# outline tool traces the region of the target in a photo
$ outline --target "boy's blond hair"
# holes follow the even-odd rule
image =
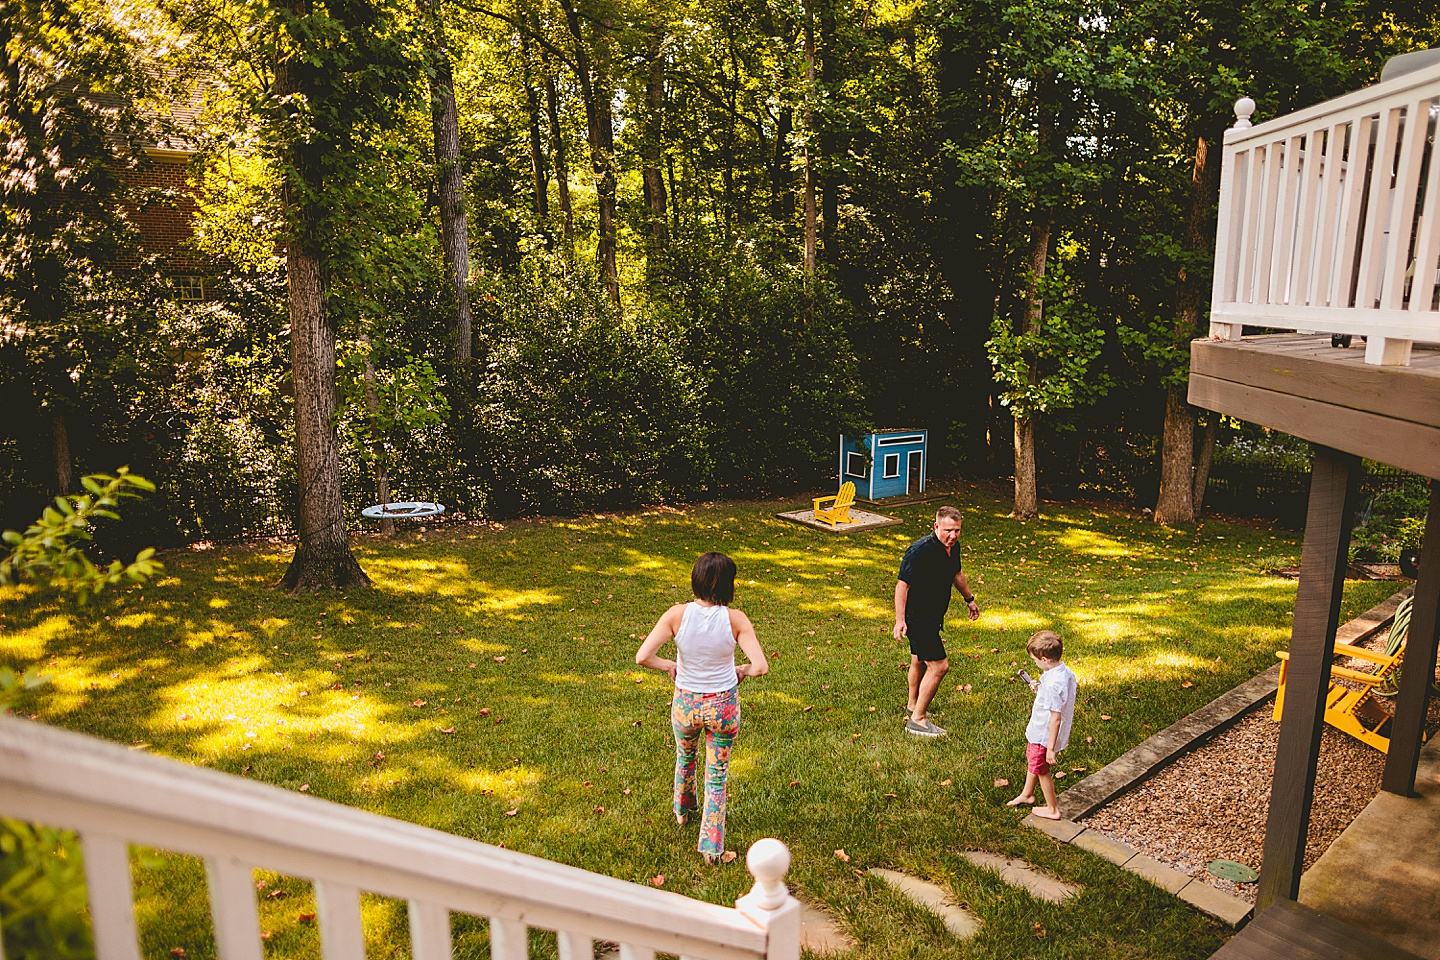
[[[1026,648],[1028,653],[1037,658],[1057,662],[1061,660],[1063,655],[1063,641],[1059,634],[1051,630],[1039,630],[1028,640]]]

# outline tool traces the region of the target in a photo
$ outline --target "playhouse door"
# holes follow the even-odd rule
[[[908,456],[906,494],[923,493],[923,476],[922,465],[923,455],[922,451],[910,451]]]

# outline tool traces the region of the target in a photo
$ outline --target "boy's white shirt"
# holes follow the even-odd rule
[[[1077,686],[1075,675],[1062,661],[1042,673],[1038,681],[1032,714],[1026,729],[1027,742],[1048,746],[1051,711],[1061,714],[1060,727],[1054,748],[1057,753],[1067,747],[1073,720]]]

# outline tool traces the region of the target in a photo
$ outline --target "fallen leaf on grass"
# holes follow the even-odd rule
[[[659,874],[653,877],[652,877],[650,881],[653,886],[660,887],[665,883],[665,877],[663,874]]]
[[[270,891],[267,895],[267,898],[272,899],[282,899],[288,896],[288,892],[280,889]]]
[[[500,663],[504,663],[506,661],[506,657],[502,655],[498,655],[493,657],[494,662]]]
[[[175,947],[168,952],[173,956],[182,958],[186,957],[187,954],[185,949],[181,947]]]
[[[1088,744],[1093,744],[1094,741],[1093,736],[1087,736],[1084,741]]]
[[[453,727],[441,728],[438,730],[443,734],[454,734],[457,728]]]
[[[303,923],[308,923],[314,921],[316,916],[314,913],[299,913],[297,917],[298,922]]]
[[[415,700],[412,705],[416,707],[422,707],[427,705],[427,701],[423,700]]]
[[[723,853],[720,858],[722,863],[732,863],[737,857],[736,851],[730,850]]]
[[[1064,779],[1067,775],[1065,771],[1058,771],[1054,773],[1055,779]]]
[[[1047,936],[1047,932],[1040,922],[1032,922],[1032,929],[1036,938],[1043,938]]]
[[[600,814],[604,814],[606,809],[602,806],[597,806],[594,810],[595,813]]]
[[[952,781],[949,777],[941,782],[941,786],[948,786],[952,785]]]
[[[268,940],[272,939],[274,935],[273,931],[267,930],[261,932],[261,940]]]
[[[1103,721],[1108,721],[1112,720],[1112,716],[1103,714],[1099,717]]]
[[[894,793],[887,793],[883,795],[886,798],[897,798],[898,795]]]
[[[1084,772],[1088,769],[1083,766],[1075,766],[1071,768],[1073,772]]]
[[[850,862],[851,858],[845,851],[843,848],[834,851],[835,857],[843,862]]]
[[[479,716],[488,716],[490,712],[490,708],[487,707],[479,709]]]
[[[1191,688],[1193,685],[1192,681],[1184,681],[1180,684],[1182,688]]]
[[[1005,778],[996,778],[992,784],[997,788],[1006,787],[1010,785],[1010,781]]]
[[[516,816],[518,813],[518,808],[504,811],[504,815],[510,817]]]
[[[308,783],[300,785],[299,789],[300,792],[308,792],[310,788],[309,784]]]
[[[810,712],[813,708],[813,706],[807,706],[803,707],[802,712]]]
[[[800,785],[800,780],[792,780],[789,784],[790,787],[795,787]]]

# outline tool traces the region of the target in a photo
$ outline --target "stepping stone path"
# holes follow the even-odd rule
[[[952,934],[960,939],[968,939],[978,934],[981,922],[978,917],[956,904],[948,893],[939,886],[899,872],[880,868],[871,868],[867,873],[878,878],[918,905],[938,915]]]
[[[821,955],[834,955],[848,952],[857,946],[856,941],[824,910],[801,899],[801,948]]]
[[[962,855],[976,866],[996,873],[1004,883],[1024,889],[1034,897],[1053,903],[1058,903],[1076,894],[1079,888],[1036,870],[1024,861],[1006,858],[995,854],[978,851],[967,851]]]

